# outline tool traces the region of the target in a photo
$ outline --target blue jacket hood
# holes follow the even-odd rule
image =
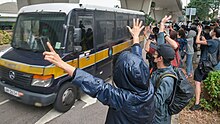
[[[95,97],[102,103],[109,106],[109,108],[105,123],[108,124],[151,124],[155,116],[154,97],[154,89],[152,83],[148,82],[149,76],[149,72],[148,67],[145,63],[142,57],[142,50],[140,45],[136,44],[131,47],[131,52],[125,52],[121,53],[115,65],[116,66],[114,71],[113,76],[115,82],[118,87],[114,87],[110,84],[99,78],[95,77],[88,73],[82,70],[78,69],[76,71],[75,76],[72,83],[80,87],[80,89],[90,96]]]
[[[124,51],[126,52],[121,53],[116,62],[116,64],[113,75],[113,79],[117,87],[125,89],[136,92],[146,91],[149,87],[149,77],[150,75],[148,66],[141,57],[141,60],[139,56],[128,51]]]

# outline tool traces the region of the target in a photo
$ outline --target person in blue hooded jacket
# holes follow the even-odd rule
[[[44,52],[43,55],[45,55],[45,59],[59,67],[65,71],[71,76],[73,77],[72,83],[80,87],[84,92],[92,97],[95,97],[101,102],[105,105],[109,106],[105,124],[148,124],[152,123],[155,114],[154,99],[154,90],[153,86],[149,81],[149,70],[148,66],[144,61],[142,57],[142,50],[139,44],[139,34],[144,27],[142,26],[142,22],[139,22],[139,19],[135,20],[134,18],[133,23],[133,28],[128,27],[130,32],[133,37],[133,45],[131,48],[131,52],[126,51],[126,52],[121,53],[116,63],[113,75],[113,80],[117,87],[113,87],[111,84],[107,83],[103,80],[92,75],[78,68],[76,68],[64,62],[54,50],[48,42],[47,44],[51,52]]]

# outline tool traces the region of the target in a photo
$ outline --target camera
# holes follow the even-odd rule
[[[153,35],[151,34],[148,39],[150,40],[154,40],[155,39],[155,35]]]

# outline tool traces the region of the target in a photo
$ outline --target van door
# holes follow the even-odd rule
[[[112,65],[113,61],[112,56],[112,47],[114,43],[115,31],[115,16],[114,12],[102,11],[97,11],[99,10],[95,11],[95,42],[96,52],[96,76],[102,78],[102,79],[106,79],[112,75],[113,66]]]
[[[93,12],[85,11],[80,11],[76,13],[76,28],[80,28],[81,30],[81,42],[79,44],[82,48],[82,50],[79,55],[79,59],[78,62],[79,68],[83,69],[91,74],[95,75],[95,52],[93,40],[94,36],[93,32],[94,26]]]

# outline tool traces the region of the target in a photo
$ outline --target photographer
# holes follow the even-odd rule
[[[146,59],[147,59],[149,63],[150,73],[150,74],[154,71],[156,70],[156,64],[154,62],[154,57],[152,56],[155,51],[157,45],[156,38],[157,40],[157,35],[159,31],[159,28],[158,27],[154,27],[152,31],[151,32],[151,28],[150,26],[146,26],[144,31],[145,39],[146,42],[145,43]]]
[[[201,36],[202,30],[202,26],[199,25],[197,26],[198,32],[196,39],[196,43],[201,45],[201,54],[200,61],[197,68],[195,69],[194,76],[195,84],[196,86],[195,91],[195,95],[196,99],[195,104],[189,109],[193,111],[195,110],[199,110],[201,108],[200,103],[201,85],[202,81],[206,78],[208,74],[211,70],[210,68],[214,68],[208,66],[213,66],[211,61],[210,60],[208,53],[212,53],[216,51],[218,48],[220,33],[220,29],[219,27],[215,27],[215,28],[211,30],[210,35],[212,38],[213,39],[206,40],[204,36]],[[217,59],[217,55],[216,58],[214,59]]]

